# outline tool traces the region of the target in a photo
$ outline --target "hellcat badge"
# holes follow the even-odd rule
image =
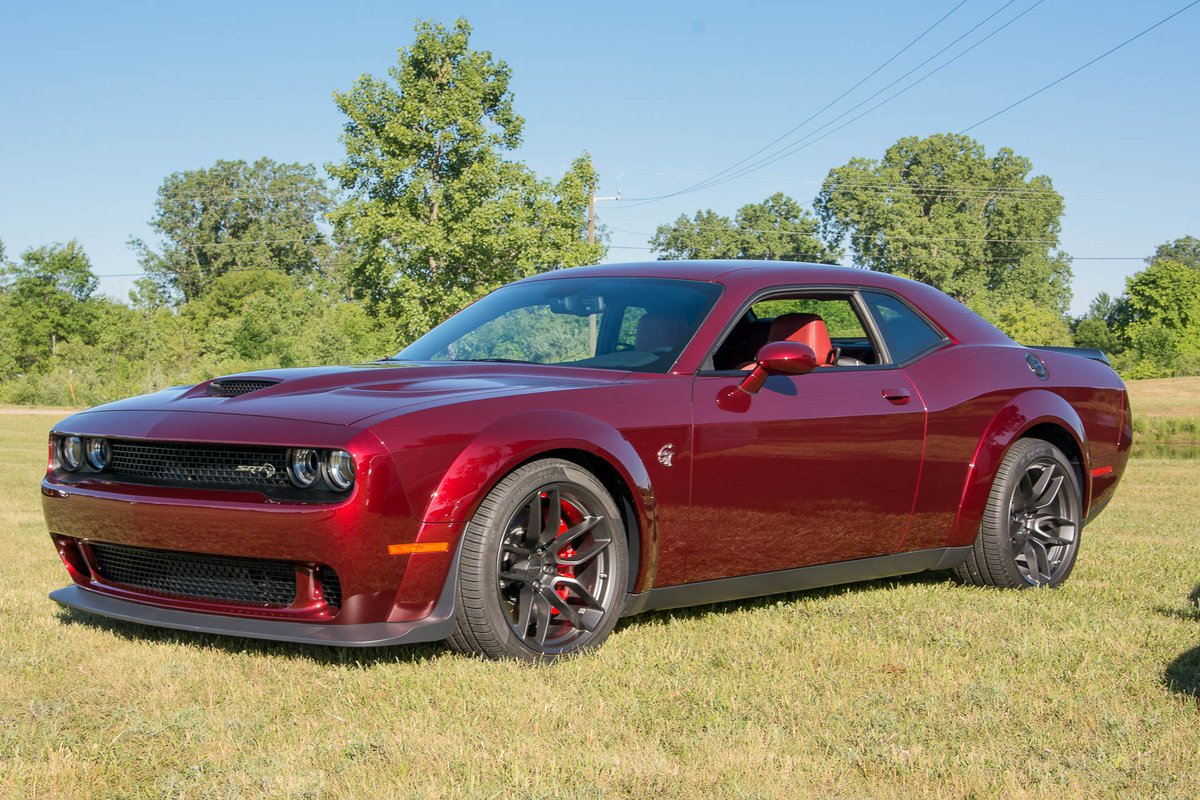
[[[658,451],[657,456],[658,461],[665,467],[671,467],[674,455],[675,455],[675,446],[672,444],[666,444]]]

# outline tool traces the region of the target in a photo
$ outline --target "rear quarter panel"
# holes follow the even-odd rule
[[[1035,376],[1024,359],[1031,350],[1015,345],[957,345],[937,352],[905,368],[929,411],[925,462],[910,531],[900,549],[905,550],[968,545],[974,540],[995,473],[1009,445],[1035,426],[1048,422],[1063,428],[1075,442],[1083,458],[1080,468],[1085,508],[1105,502],[1115,488],[1127,456],[1129,442],[1124,430],[1124,386],[1108,366],[1069,354],[1039,353],[1049,373],[1044,381]],[[1094,465],[1113,465],[1113,474],[1093,479],[1090,473]]]

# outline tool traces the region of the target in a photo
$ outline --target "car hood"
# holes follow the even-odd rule
[[[169,411],[237,414],[333,424],[352,425],[377,415],[493,396],[587,388],[619,380],[627,373],[534,365],[452,362],[380,362],[366,365],[265,370],[224,376],[190,387],[177,387],[96,407],[85,413],[113,411]],[[261,387],[233,396],[221,396],[223,392],[240,391],[248,386]]]

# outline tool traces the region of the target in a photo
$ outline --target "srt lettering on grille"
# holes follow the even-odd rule
[[[269,463],[261,465],[240,465],[236,466],[235,471],[241,473],[248,473],[268,478],[274,477],[277,469]]]

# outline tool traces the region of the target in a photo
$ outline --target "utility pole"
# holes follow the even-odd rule
[[[621,199],[619,188],[616,195],[607,197],[597,197],[594,183],[589,194],[587,218],[587,240],[589,244],[595,244],[595,204],[598,200],[603,201],[617,201]],[[592,313],[589,317],[589,341],[590,353],[594,355],[596,351],[598,337],[597,322],[597,315]]]
[[[592,190],[589,194],[588,211],[588,223],[587,227],[588,233],[588,244],[595,244],[595,207],[596,197],[595,188],[593,184]]]
[[[607,196],[601,197],[596,195],[594,184],[589,195],[587,225],[588,237],[587,239],[589,244],[595,244],[595,203],[598,201],[620,201],[621,197],[619,189],[614,196]]]

